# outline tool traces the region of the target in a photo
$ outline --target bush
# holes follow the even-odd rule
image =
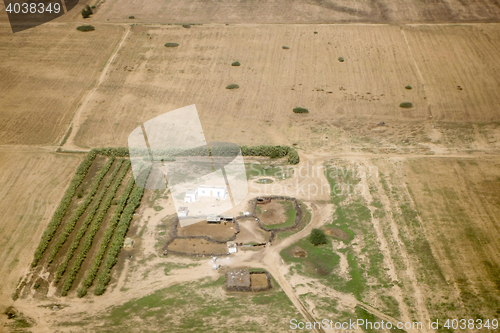
[[[343,62],[346,60],[342,57],[339,57],[338,60],[339,62]]]
[[[112,201],[115,196],[118,189],[130,166],[128,162],[116,178],[110,179],[110,182],[114,181],[113,185],[110,190],[104,202],[103,202],[95,219],[87,233],[85,240],[79,254],[76,257],[76,259],[64,283],[61,294],[62,296],[66,296],[68,291],[70,290],[81,266],[85,260],[88,252],[91,248],[95,236],[99,230],[103,220],[107,213]],[[121,167],[117,167],[117,172]]]
[[[166,43],[165,46],[166,47],[178,47],[179,45],[180,44],[176,43],[168,42],[170,43]]]
[[[305,108],[299,107],[297,107],[293,109],[293,112],[296,113],[309,113],[309,110]]]
[[[182,27],[185,28],[191,28],[191,25],[189,24],[183,24]]]
[[[135,19],[135,16],[130,16],[127,18],[131,19]]]
[[[81,13],[83,18],[87,18],[90,17],[91,14],[93,14],[92,10],[89,5],[86,5],[85,8],[82,9]]]
[[[236,61],[232,63],[231,66],[240,66],[241,65],[240,62]]]
[[[282,49],[291,49],[287,46],[282,46]]]
[[[327,239],[326,235],[323,230],[315,228],[311,231],[310,238],[310,242],[314,245],[316,246],[321,244],[325,244],[327,243]]]
[[[77,27],[77,30],[84,32],[93,31],[95,30],[94,26],[90,25],[83,25],[85,26],[81,26]]]
[[[412,86],[408,85],[405,87],[405,89],[410,90],[412,89]]]
[[[34,289],[38,289],[40,287],[40,283],[36,282],[38,283],[35,283],[33,287]]]
[[[34,254],[34,259],[31,265],[35,267],[48,247],[49,243],[55,234],[63,219],[68,209],[72,199],[76,192],[76,191],[83,181],[97,154],[92,149],[78,167],[73,178],[49,224],[43,234],[39,244]]]
[[[235,84],[231,84],[227,86],[226,85],[226,89],[238,89],[239,87],[239,85]]]
[[[412,108],[413,106],[411,102],[404,102],[399,105],[402,108]]]
[[[78,291],[78,297],[82,297],[86,295],[89,287],[91,287],[96,277],[100,267],[109,244],[114,233],[116,227],[119,221],[130,194],[135,185],[135,181],[134,177],[132,177],[126,187],[124,192],[120,198],[117,206],[101,241],[99,245],[99,249],[94,259],[92,266],[85,277],[81,287]]]

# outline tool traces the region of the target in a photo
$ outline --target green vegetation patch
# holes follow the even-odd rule
[[[174,47],[178,47],[179,45],[178,43],[170,42],[167,43],[163,45],[166,47],[172,48]]]
[[[239,85],[235,84],[230,84],[226,86],[226,89],[232,90],[233,89],[238,89],[239,87]]]
[[[240,66],[241,65],[240,62],[236,61],[232,63],[231,66],[236,67]]]
[[[206,279],[195,282],[177,284],[164,289],[158,290],[147,296],[129,301],[121,305],[114,307],[95,317],[84,318],[78,325],[84,325],[102,321],[107,330],[116,332],[121,331],[127,332],[138,330],[142,332],[159,332],[167,330],[171,332],[202,331],[234,332],[241,331],[243,326],[245,331],[262,331],[262,327],[266,327],[266,331],[279,331],[286,326],[290,318],[300,318],[300,315],[286,295],[280,288],[278,284],[273,283],[274,288],[268,291],[257,293],[227,293],[223,290],[224,286],[224,276],[216,280]],[[64,326],[75,326],[74,322],[64,323]]]

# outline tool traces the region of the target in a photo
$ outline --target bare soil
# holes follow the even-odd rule
[[[209,242],[203,239],[182,239],[178,238],[168,245],[168,250],[172,250],[178,252],[189,254],[211,254],[220,255],[228,253],[228,249],[226,244],[222,244]]]

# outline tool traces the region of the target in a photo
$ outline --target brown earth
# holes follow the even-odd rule
[[[177,231],[177,236],[207,236],[219,241],[223,241],[229,239],[235,234],[236,230],[236,226],[232,223],[210,224],[204,221],[187,226],[183,227],[178,226]]]
[[[281,201],[273,200],[266,204],[256,206],[260,209],[260,213],[257,213],[257,216],[263,225],[271,225],[283,223],[287,220],[287,216],[285,214],[285,210],[283,206],[280,202]]]
[[[220,255],[228,253],[228,249],[226,244],[222,244],[209,242],[203,239],[183,239],[177,238],[172,241],[168,246],[167,250],[172,250],[178,252],[189,254],[211,254]]]
[[[3,263],[0,267],[0,272],[2,279],[0,286],[0,305],[2,309],[12,302],[12,296],[21,277],[28,272],[30,264],[33,259],[33,254],[41,236],[51,218],[63,195],[69,182],[73,176],[75,169],[82,159],[83,155],[60,154],[38,149],[19,148],[15,149],[1,148],[0,153],[0,167],[2,171],[0,178],[1,187],[0,192],[0,209],[2,213],[2,222],[0,226],[0,257]]]
[[[29,31],[12,34],[8,25],[0,24],[0,56],[2,60],[0,67],[0,88],[1,93],[0,123],[0,144],[18,144],[41,145],[59,143],[67,132],[72,121],[72,116],[82,97],[91,86],[113,48],[123,28],[115,26],[104,26],[93,34],[87,34],[77,31],[75,24],[55,25],[51,24],[40,26]]]

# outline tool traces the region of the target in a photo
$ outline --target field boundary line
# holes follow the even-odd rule
[[[109,69],[111,65],[115,59],[118,53],[121,49],[131,30],[131,26],[128,25],[125,27],[125,31],[120,41],[106,62],[93,88],[86,93],[74,114],[70,122],[70,126],[73,128],[65,143],[61,148],[64,148],[72,150],[79,149],[79,147],[74,144],[74,142],[76,135],[79,130],[82,123],[82,114],[85,109],[88,105],[97,90],[104,81],[108,73]]]

